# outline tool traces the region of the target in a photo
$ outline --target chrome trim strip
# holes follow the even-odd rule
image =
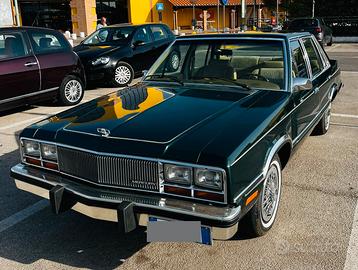
[[[292,141],[290,137],[288,135],[284,135],[279,139],[274,144],[266,158],[265,165],[263,168],[262,172],[242,191],[234,198],[234,203],[236,203],[239,198],[244,195],[246,196],[250,193],[264,180],[269,169],[269,166],[272,159],[277,152],[284,143],[289,142],[292,146]]]
[[[39,81],[40,79],[39,84],[39,89],[42,89],[42,77],[41,66],[39,61],[38,58],[35,53],[33,54],[36,60],[38,66],[39,74]]]
[[[41,94],[49,92],[54,91],[60,88],[58,87],[53,87],[55,88],[50,88],[48,89],[35,92],[19,96],[10,98],[3,100],[0,101],[0,105],[1,104],[17,100],[23,98],[29,97]]]
[[[218,221],[232,221],[240,215],[241,211],[241,207],[220,206],[216,206],[180,200],[173,198],[167,198],[157,197],[152,199],[158,201],[157,205],[145,204],[147,203],[134,202],[135,205],[142,207],[165,211],[175,213],[189,215],[201,218]],[[37,172],[41,173],[41,177],[33,174],[26,169],[25,165],[21,164],[18,164],[11,168],[12,173],[54,186],[58,184],[63,186],[72,193],[83,198],[99,202],[120,203],[121,201],[115,198],[101,197],[95,197],[92,195],[86,194],[78,187],[73,186],[66,183],[66,180],[59,176],[50,175],[50,180],[48,180],[46,172],[38,171]],[[145,196],[136,194],[123,194],[124,195],[133,197],[133,200],[138,199],[138,200],[145,199]]]
[[[296,137],[293,141],[293,145],[296,145],[304,136],[307,131],[311,128],[312,128],[312,123],[314,123],[317,119],[318,118],[322,116],[322,114],[326,108],[327,106],[330,102],[330,99],[317,114],[311,122],[302,130],[300,134],[296,136]]]
[[[220,202],[216,201],[206,200],[193,197],[184,197],[189,199],[215,203],[222,204],[227,204],[227,177],[226,170],[222,168],[210,166],[194,164],[184,162],[167,160],[152,158],[147,158],[138,156],[118,154],[112,153],[99,152],[95,151],[67,145],[54,142],[47,141],[34,139],[33,138],[21,137],[19,141],[26,140],[30,140],[35,141],[41,143],[46,143],[56,145],[56,147],[63,147],[93,154],[111,157],[117,157],[133,159],[144,160],[158,162],[158,164],[164,164],[162,163],[188,166],[194,168],[199,168],[216,170],[222,172],[223,176],[223,184],[224,202]],[[169,193],[165,193],[160,186],[159,192],[150,191],[124,187],[119,187],[97,183],[78,177],[62,172],[59,166],[59,172],[64,175],[75,178],[79,180],[84,181],[91,184],[104,187],[108,187],[116,189],[121,189],[139,191],[157,194],[167,194],[171,196],[180,196],[173,194]],[[159,185],[165,185],[161,183],[161,175],[158,176]],[[26,165],[33,166],[38,167],[38,166],[24,162]],[[42,169],[51,170],[47,168],[41,167]],[[210,189],[205,191],[211,191]],[[161,173],[159,170],[159,174]]]

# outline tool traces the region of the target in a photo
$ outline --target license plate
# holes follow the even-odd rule
[[[211,228],[206,226],[201,225],[200,221],[189,221],[167,220],[155,217],[149,217],[149,220],[147,228],[147,242],[194,242],[201,243],[207,245],[212,245],[212,239]]]

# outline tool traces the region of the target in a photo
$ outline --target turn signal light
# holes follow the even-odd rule
[[[196,198],[208,200],[222,202],[224,202],[224,195],[222,194],[215,193],[203,191],[199,191],[195,190],[194,193],[194,197]]]
[[[254,193],[249,196],[246,200],[245,205],[247,205],[255,199],[258,195],[258,191],[257,189]]]
[[[166,193],[178,195],[184,196],[191,197],[191,190],[189,189],[178,187],[168,186],[164,186],[164,192]]]
[[[25,159],[26,163],[32,164],[37,166],[41,166],[41,161],[37,159],[26,157]]]
[[[50,169],[59,171],[58,170],[58,165],[54,163],[49,162],[45,162],[44,160],[43,165],[44,167]]]

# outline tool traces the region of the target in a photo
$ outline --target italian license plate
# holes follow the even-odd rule
[[[206,226],[202,226],[200,221],[189,221],[167,220],[155,217],[149,217],[147,229],[147,242],[194,242],[201,243],[207,245],[212,245],[212,239],[211,228]]]

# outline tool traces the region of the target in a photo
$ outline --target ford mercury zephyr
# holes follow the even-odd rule
[[[181,221],[195,221],[201,225],[197,228],[202,243],[210,243],[212,239],[231,239],[238,230],[238,222],[244,218],[254,234],[260,237],[272,227],[277,215],[282,189],[282,171],[292,154],[305,136],[313,132],[318,135],[326,133],[329,127],[331,104],[342,85],[339,68],[336,61],[330,59],[314,37],[308,33],[289,34],[250,34],[202,35],[178,38],[157,60],[140,83],[122,90],[90,101],[34,124],[22,131],[20,138],[21,163],[11,168],[11,175],[15,180],[18,188],[49,199],[53,210],[56,214],[72,209],[93,218],[117,222],[124,232],[130,232],[138,226],[146,226],[163,222],[168,225]]]

